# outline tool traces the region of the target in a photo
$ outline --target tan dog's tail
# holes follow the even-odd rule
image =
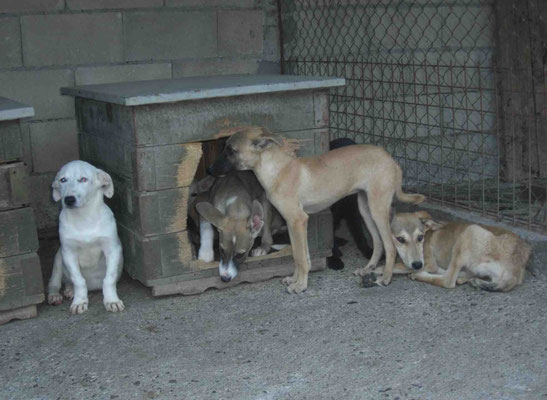
[[[414,204],[415,205],[421,203],[426,200],[426,196],[419,194],[414,194],[404,193],[402,190],[402,170],[399,165],[396,164],[396,188],[395,195],[398,200],[402,202]]]
[[[417,204],[421,203],[426,200],[426,196],[419,194],[414,194],[404,193],[400,187],[396,190],[395,195],[398,200],[406,203]]]

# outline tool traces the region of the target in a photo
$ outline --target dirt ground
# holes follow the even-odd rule
[[[351,241],[342,248],[346,268],[341,271],[328,270],[311,274],[308,292],[298,295],[288,295],[278,279],[256,284],[245,284],[225,290],[210,290],[199,296],[152,298],[149,289],[126,277],[119,283],[119,293],[128,308],[118,315],[104,311],[101,293],[91,293],[89,312],[79,316],[69,315],[67,302],[57,307],[40,305],[38,318],[12,322],[0,328],[0,399],[539,399],[547,396],[547,278],[527,275],[524,284],[509,293],[487,293],[465,285],[449,291],[397,276],[389,287],[362,288],[351,272],[366,261]],[[536,255],[531,262],[542,269],[544,257]]]

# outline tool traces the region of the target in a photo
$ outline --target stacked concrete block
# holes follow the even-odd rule
[[[237,75],[84,86],[62,89],[62,93],[76,97],[81,158],[107,171],[114,178],[115,194],[111,205],[117,218],[119,234],[124,248],[125,267],[132,277],[153,288],[153,295],[178,293],[189,294],[198,293],[210,287],[224,287],[244,281],[255,281],[288,274],[293,265],[290,253],[280,253],[278,258],[256,257],[244,265],[237,279],[229,284],[220,282],[217,264],[197,261],[195,248],[190,243],[187,225],[189,188],[195,177],[204,149],[201,142],[214,140],[220,129],[243,125],[259,125],[290,138],[305,139],[301,155],[314,155],[327,151],[329,141],[328,88],[342,85],[344,80],[328,78],[318,79],[276,75]],[[325,259],[332,247],[332,226],[330,212],[311,217],[309,224],[309,246],[315,269],[325,268]]]
[[[39,259],[36,252],[38,248],[38,242],[36,225],[32,208],[28,206],[30,202],[30,189],[28,185],[28,170],[22,161],[23,155],[23,150],[19,120],[34,115],[33,108],[5,98],[0,98],[0,325],[14,318],[29,318],[37,315],[36,304],[41,303],[44,299],[42,276]]]

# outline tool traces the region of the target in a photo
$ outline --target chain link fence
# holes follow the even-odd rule
[[[547,5],[542,0],[456,1],[424,0],[279,0],[282,49],[282,71],[287,74],[346,77],[346,87],[332,90],[330,98],[330,129],[332,137],[349,137],[360,143],[370,143],[385,147],[403,167],[406,188],[425,194],[431,200],[448,205],[462,207],[533,229],[545,232],[547,225],[546,199],[547,195],[547,92],[545,83],[547,50],[545,24]]]

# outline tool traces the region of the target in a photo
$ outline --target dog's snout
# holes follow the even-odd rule
[[[207,174],[213,176],[214,176],[213,173],[212,166],[209,166],[206,170]]]
[[[76,199],[75,196],[66,196],[64,199],[64,203],[68,206],[72,206],[76,203]]]
[[[423,263],[420,261],[413,261],[411,265],[414,270],[418,270],[422,268],[423,267]]]
[[[231,276],[222,275],[221,278],[222,281],[226,283],[230,281],[231,280]]]

